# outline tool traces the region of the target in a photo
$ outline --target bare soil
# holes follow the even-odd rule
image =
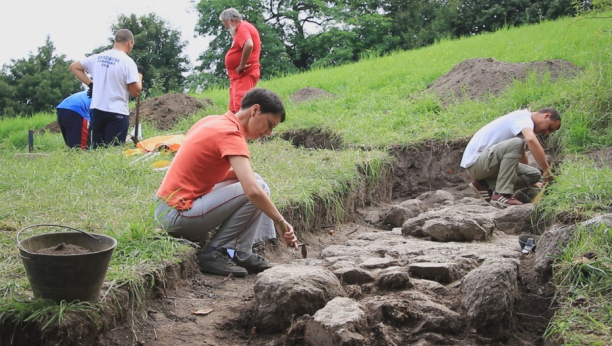
[[[310,87],[306,87],[298,90],[288,98],[297,104],[302,102],[324,98],[334,98],[335,96],[327,91],[322,89]]]
[[[73,244],[68,244],[60,243],[60,244],[46,248],[40,249],[34,252],[39,254],[60,255],[69,255],[89,253],[91,252],[90,250]]]
[[[139,116],[139,121],[153,124],[158,130],[169,130],[181,120],[213,105],[212,99],[199,99],[185,94],[177,93],[171,94],[167,94],[141,102]],[[55,121],[43,128],[41,132],[61,133],[60,128],[58,123]],[[130,109],[130,126],[135,125],[136,106]]]
[[[469,98],[473,100],[482,99],[485,95],[490,94],[497,96],[503,92],[514,80],[524,81],[531,72],[535,72],[541,81],[545,73],[549,72],[551,81],[555,81],[561,77],[569,78],[575,76],[581,70],[570,62],[562,60],[549,60],[524,63],[510,63],[498,61],[492,58],[476,58],[466,60],[456,65],[447,73],[426,88],[440,95],[445,103],[450,103],[455,99]]]
[[[185,94],[177,93],[172,94],[167,94],[147,100],[141,103],[139,116],[140,120],[152,124],[159,130],[168,130],[174,126],[181,119],[194,114],[201,110],[213,105],[212,99],[199,99]],[[135,124],[136,106],[130,110],[130,127]]]

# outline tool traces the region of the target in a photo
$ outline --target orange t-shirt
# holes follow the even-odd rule
[[[157,192],[157,196],[165,201],[169,205],[181,210],[191,209],[194,200],[210,192],[214,186],[225,178],[231,166],[227,156],[244,156],[249,158],[249,152],[244,128],[238,119],[233,113],[229,111],[222,116],[209,116],[200,120],[189,130],[183,143],[172,162]]]
[[[260,67],[259,62],[261,47],[261,43],[259,34],[256,28],[250,23],[245,20],[243,20],[236,30],[236,33],[233,38],[233,42],[232,46],[227,53],[225,57],[225,64],[230,78],[241,76],[234,71],[239,65],[241,60],[244,44],[248,39],[252,39],[253,43],[253,49],[246,63],[247,65],[251,65],[244,71],[247,73]]]

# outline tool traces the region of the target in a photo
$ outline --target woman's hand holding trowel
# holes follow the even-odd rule
[[[284,242],[287,247],[293,247],[296,251],[298,248],[297,242],[298,240],[293,231],[293,227],[282,218],[274,223],[278,231],[281,238]]]
[[[287,247],[292,247],[295,251],[301,246],[301,253],[303,258],[307,258],[307,249],[305,243],[299,243],[298,245],[298,240],[293,231],[293,227],[289,224],[283,219],[276,221],[275,224],[276,228],[284,242]]]

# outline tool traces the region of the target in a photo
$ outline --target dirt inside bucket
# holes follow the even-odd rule
[[[60,255],[69,255],[89,253],[92,251],[76,245],[70,244],[60,243],[60,244],[46,248],[40,249],[34,252],[39,254]]]

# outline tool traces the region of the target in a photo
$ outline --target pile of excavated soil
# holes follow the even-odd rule
[[[456,65],[447,73],[426,88],[441,96],[445,103],[451,102],[455,99],[466,97],[473,100],[481,99],[488,93],[497,96],[502,92],[515,80],[524,81],[533,70],[540,80],[546,72],[550,73],[550,80],[554,81],[561,77],[571,77],[579,73],[579,68],[569,62],[562,60],[549,60],[524,63],[510,63],[498,61],[492,58],[477,58],[466,60]]]
[[[295,104],[300,103],[311,100],[315,100],[323,98],[334,98],[335,96],[325,90],[311,87],[307,87],[298,90],[289,97],[290,101],[291,99]]]
[[[141,103],[139,116],[141,122],[152,123],[158,130],[168,130],[178,123],[180,119],[184,118],[196,113],[200,110],[214,105],[210,98],[200,99],[185,94],[175,93],[164,95],[150,99]],[[41,132],[61,133],[58,122],[54,122],[44,127]],[[130,126],[135,125],[136,106],[130,110]]]
[[[60,133],[61,131],[59,125],[57,121],[55,121],[47,125],[42,129],[39,131],[42,133],[47,132],[56,133]]]
[[[213,101],[207,98],[202,100],[185,94],[174,93],[164,95],[150,99],[141,103],[139,116],[141,121],[154,124],[155,127],[160,130],[168,130],[178,123],[179,120],[196,113],[200,110],[209,107],[213,105]],[[136,106],[130,110],[130,127],[135,124]]]
[[[36,253],[40,254],[59,255],[65,255],[82,254],[91,252],[90,250],[73,244],[67,244],[61,243],[61,244],[37,250]]]

